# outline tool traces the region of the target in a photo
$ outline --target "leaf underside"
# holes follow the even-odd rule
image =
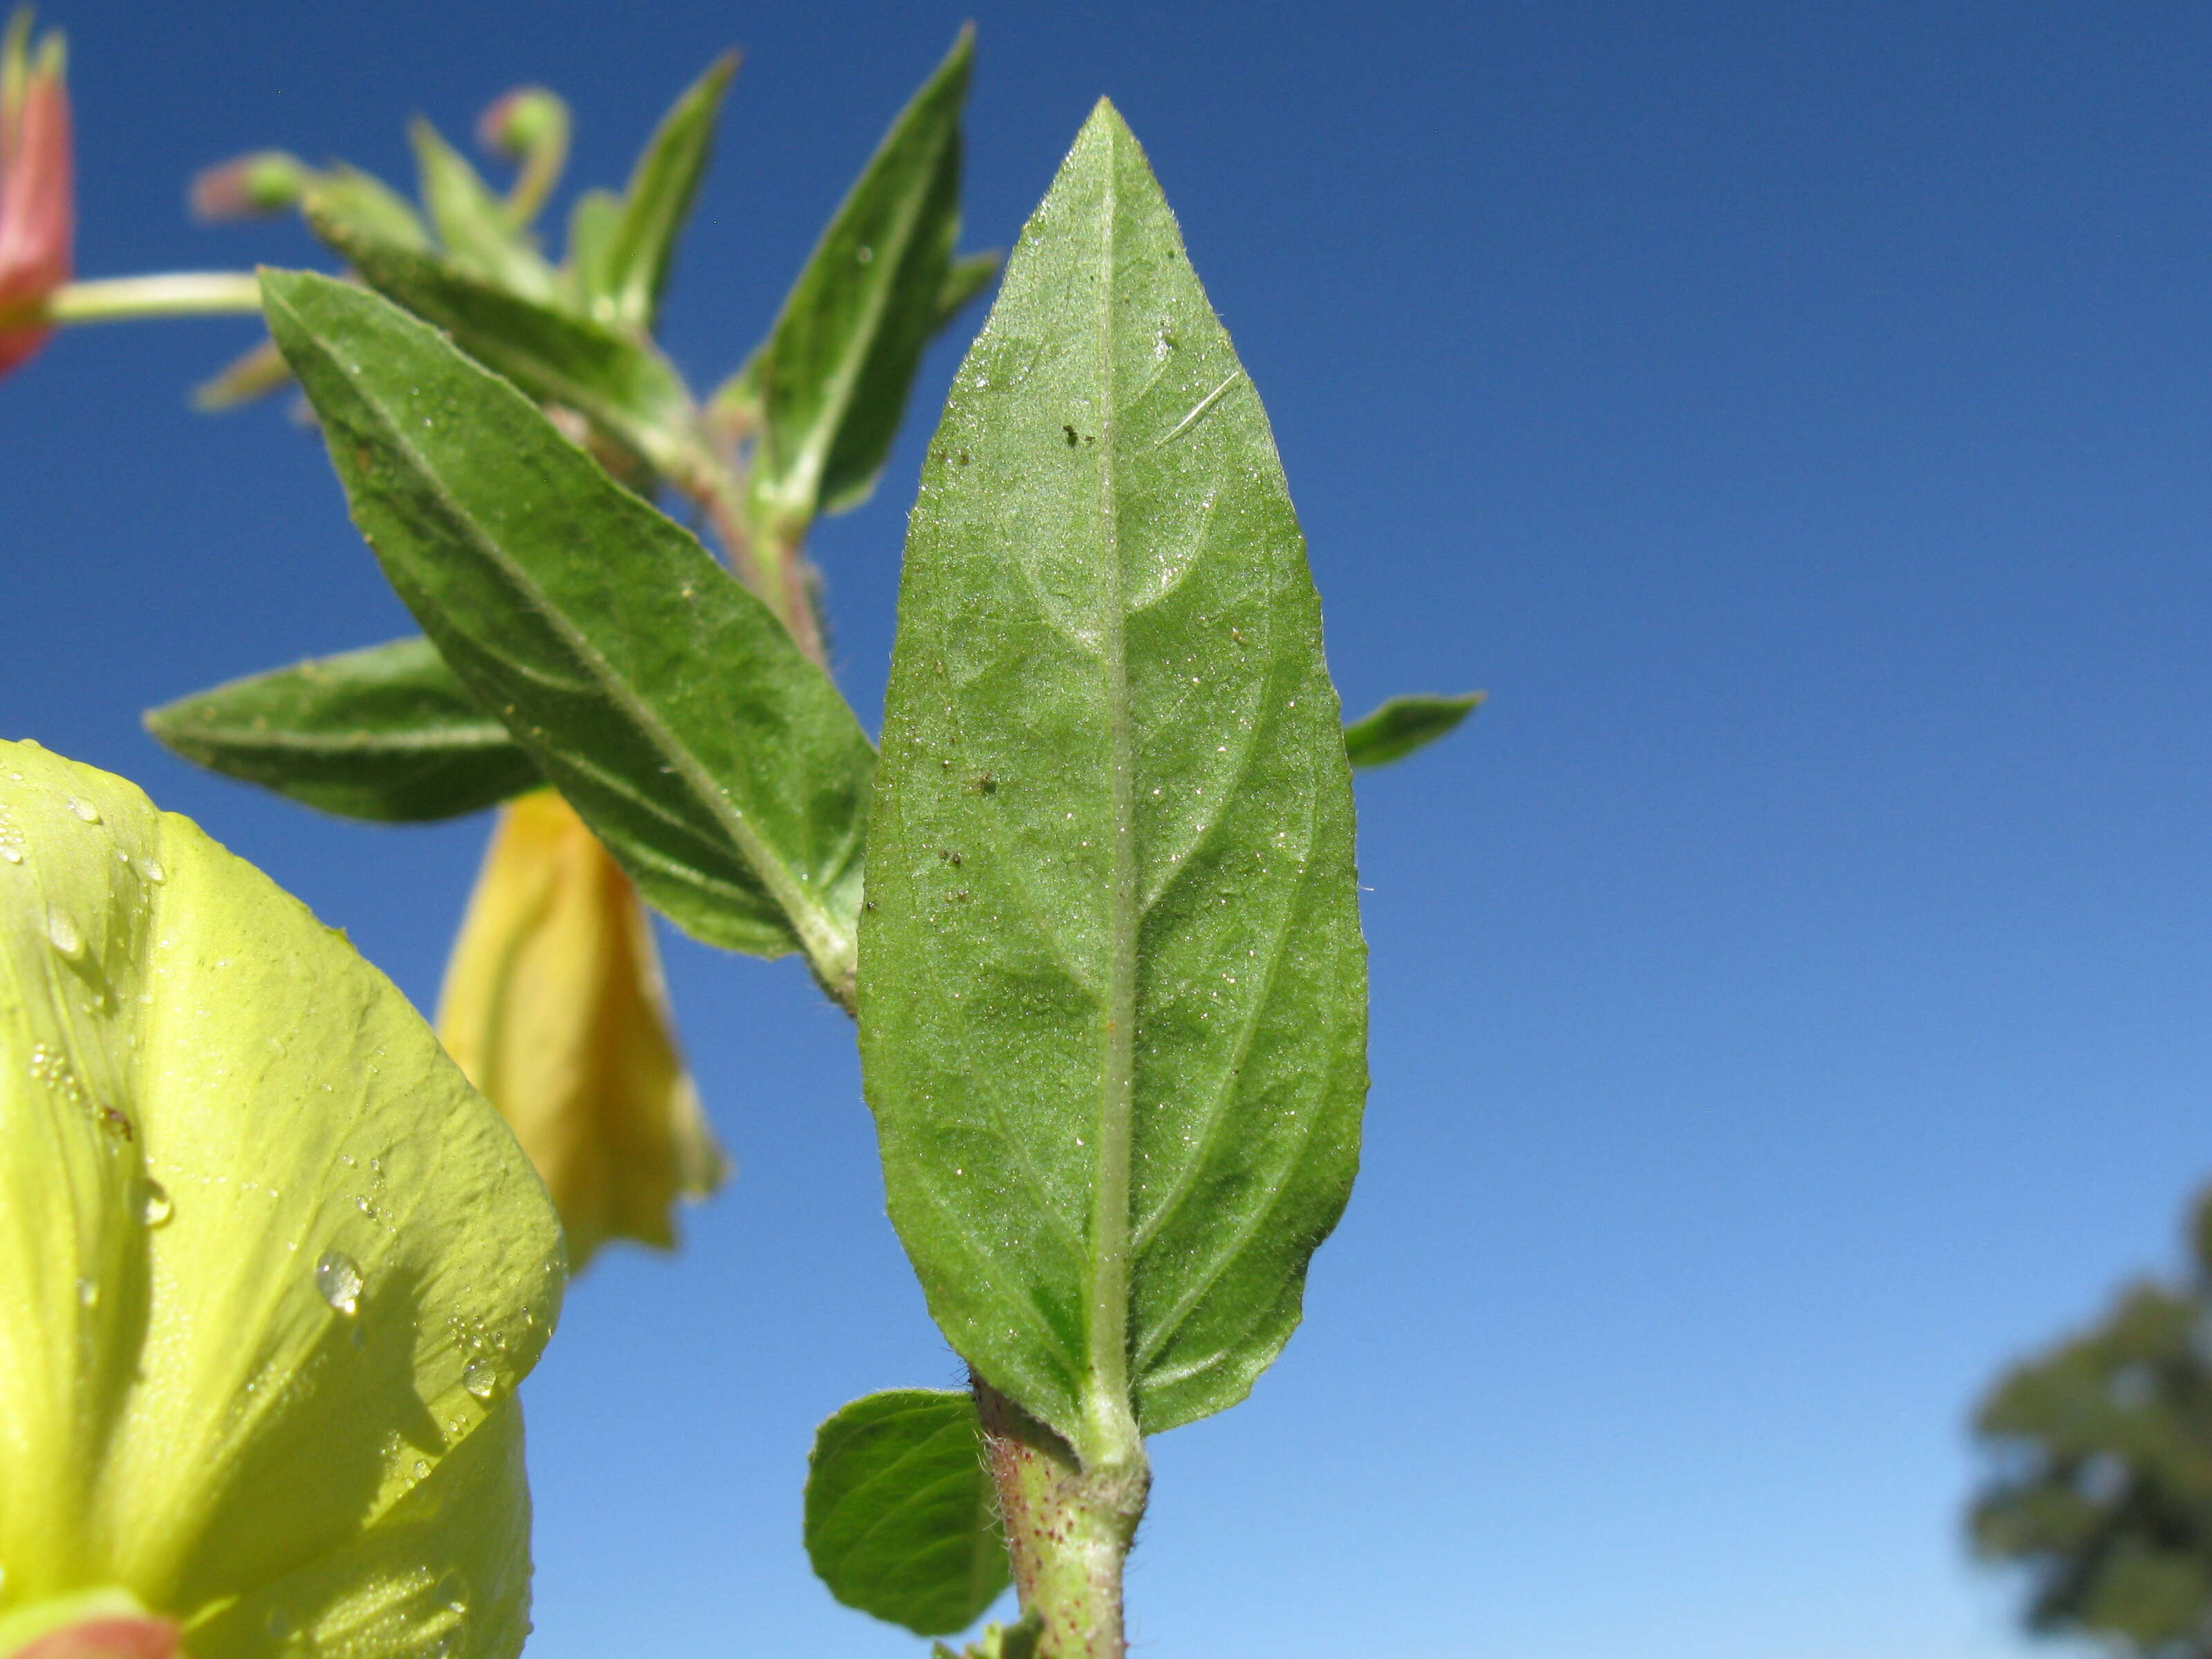
[[[240,679],[150,711],[143,717],[149,732],[173,751],[216,772],[265,787],[297,801],[339,816],[383,822],[428,822],[481,811],[538,785],[538,771],[501,722],[482,712],[428,640],[417,635]]]
[[[860,984],[863,1074],[879,1131],[890,1211],[942,1330],[982,1377],[1076,1444],[1123,1399],[1148,1432],[1234,1404],[1295,1327],[1307,1261],[1343,1209],[1355,1169],[1364,1072],[1364,952],[1358,926],[1351,783],[1305,553],[1262,410],[1185,258],[1175,222],[1133,137],[1102,104],[1019,241],[989,320],[956,380],[911,520],[870,844]]]
[[[848,1404],[819,1426],[811,1454],[805,1497],[805,1540],[814,1571],[840,1601],[926,1636],[945,1635],[968,1627],[1007,1589],[1012,1573],[982,1455],[976,1407],[967,1392],[906,1389],[873,1394]]]
[[[512,386],[384,299],[313,273],[264,272],[270,325],[315,409],[355,518],[392,583],[479,706],[494,713],[631,873],[649,902],[704,942],[772,957],[805,941],[817,966],[849,949],[859,900],[860,834],[874,754],[850,709],[821,669],[805,658],[774,616],[685,532],[612,480]]]

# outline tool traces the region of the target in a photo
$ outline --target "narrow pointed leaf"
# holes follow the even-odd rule
[[[984,1464],[975,1399],[967,1393],[904,1389],[867,1395],[844,1407],[817,1429],[805,1492],[805,1540],[814,1571],[840,1601],[927,1637],[967,1629],[1008,1587],[1012,1571],[996,1519],[995,1498]]]
[[[374,1629],[378,1653],[512,1659],[527,1626],[527,1515],[515,1388],[550,1334],[562,1280],[560,1234],[548,1199],[513,1138],[392,985],[268,879],[121,780],[23,744],[0,744],[0,1616],[86,1587],[110,1586],[184,1627],[184,1649],[200,1659],[331,1652]]]
[[[418,118],[410,125],[409,135],[417,158],[422,198],[447,257],[459,267],[525,298],[550,302],[558,292],[555,274],[527,238],[514,226],[504,201],[485,182],[466,158],[447,143],[428,121]]]
[[[1350,777],[1302,541],[1261,404],[1185,258],[1175,222],[1133,137],[1102,104],[1018,245],[993,313],[957,378],[911,519],[868,860],[859,1000],[864,1079],[878,1127],[890,1211],[942,1331],[985,1380],[1066,1437],[1085,1461],[1123,1449],[1129,1417],[1149,1433],[1234,1404],[1291,1334],[1309,1257],[1340,1215],[1353,1176],[1364,1075],[1364,956],[1356,909]]]
[[[290,370],[272,342],[264,340],[232,362],[215,375],[195,388],[191,399],[194,410],[207,413],[223,412],[260,398],[291,383]]]
[[[937,328],[941,329],[950,325],[959,313],[996,280],[1003,263],[1003,255],[994,251],[961,257],[950,264],[939,295]]]
[[[787,300],[755,371],[765,420],[754,459],[753,481],[763,520],[786,534],[797,534],[816,514],[854,506],[870,492],[897,429],[921,351],[942,319],[942,299],[958,223],[961,113],[972,60],[972,31],[964,28],[951,52],[896,121],[828,228]]]
[[[663,118],[636,164],[623,198],[621,217],[612,234],[605,264],[605,289],[615,319],[648,332],[654,323],[672,267],[674,246],[690,212],[709,158],[721,102],[738,63],[736,53],[726,53],[681,97]]]
[[[1393,697],[1343,730],[1349,762],[1356,768],[1375,768],[1395,762],[1449,734],[1485,701],[1485,693],[1478,692],[1456,696],[1419,694]]]
[[[429,232],[410,203],[375,176],[342,163],[319,175],[302,202],[311,230],[324,226],[342,228],[350,238],[374,240],[404,248],[427,252],[430,246]]]
[[[340,226],[323,226],[319,232],[378,291],[448,334],[461,349],[540,400],[572,408],[665,472],[680,466],[692,416],[689,398],[681,379],[652,344],[589,319],[510,293],[432,255],[348,236]]]
[[[822,670],[804,658],[774,615],[683,530],[610,478],[521,394],[388,301],[319,275],[270,271],[262,279],[270,324],[317,413],[355,517],[392,583],[480,706],[496,714],[637,881],[647,901],[707,943],[772,956],[799,945],[833,991],[848,990],[863,820],[874,755],[854,714]]]
[[[431,821],[478,811],[539,785],[537,769],[500,720],[483,712],[428,640],[418,636],[301,664],[237,681],[150,711],[144,716],[149,731],[173,751],[214,771],[267,787],[305,804],[340,816],[386,822]]]
[[[601,322],[614,320],[618,314],[613,305],[614,280],[611,260],[623,210],[622,198],[606,190],[590,190],[579,195],[570,213],[564,274],[570,286],[573,308]]]

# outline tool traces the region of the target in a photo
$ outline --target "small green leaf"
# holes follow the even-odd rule
[[[1390,764],[1449,734],[1485,701],[1486,693],[1476,692],[1456,696],[1421,694],[1401,696],[1388,701],[1361,719],[1344,726],[1344,738],[1351,765],[1364,769]]]
[[[693,417],[689,396],[678,375],[650,343],[507,291],[431,255],[346,235],[342,227],[319,226],[323,240],[349,261],[370,286],[452,337],[459,348],[539,399],[572,408],[665,472],[681,467]]]
[[[528,1513],[516,1389],[551,1331],[563,1280],[558,1221],[514,1139],[394,988],[289,895],[125,781],[27,744],[0,744],[0,1555],[9,1571],[0,1614],[88,1588],[110,1587],[185,1626],[184,1648],[198,1659],[374,1650],[402,1659],[511,1659],[527,1626]]]
[[[653,328],[671,270],[675,244],[689,215],[710,155],[720,105],[738,63],[734,52],[720,57],[664,116],[633,171],[604,263],[604,291],[611,318],[644,332]]]
[[[403,248],[426,251],[430,247],[430,234],[411,204],[374,176],[341,163],[318,175],[302,201],[311,229],[319,224],[339,227],[352,239],[380,241]]]
[[[617,314],[611,305],[615,285],[611,260],[623,215],[623,198],[604,189],[582,191],[574,202],[568,222],[567,259],[563,272],[570,286],[573,307],[586,315],[605,321]]]
[[[1364,953],[1357,917],[1352,787],[1305,553],[1263,410],[1187,261],[1174,220],[1133,137],[1102,103],[1020,239],[993,313],[956,379],[911,519],[868,855],[859,999],[864,1082],[878,1127],[890,1209],[942,1332],[987,1382],[1062,1435],[1089,1467],[1127,1458],[1132,1439],[1233,1405],[1290,1337],[1310,1254],[1335,1224],[1353,1180],[1364,1078]]]
[[[795,535],[818,513],[854,507],[870,493],[897,429],[921,351],[942,319],[948,268],[958,227],[960,118],[972,61],[972,28],[963,28],[951,52],[897,118],[834,217],[786,301],[752,375],[763,400],[763,428],[753,459],[753,483],[760,520],[777,534]]]
[[[1042,1623],[1034,1613],[1012,1624],[1003,1626],[995,1623],[985,1626],[977,1640],[957,1653],[941,1642],[932,1644],[932,1659],[1035,1659],[1042,1632]]]
[[[262,281],[270,326],[315,409],[355,517],[391,580],[480,706],[498,714],[659,909],[707,943],[769,956],[800,945],[832,994],[848,996],[865,805],[875,757],[856,719],[823,671],[803,657],[775,617],[682,529],[614,482],[508,383],[479,367],[428,326],[379,297],[315,273],[264,271]]]
[[[291,383],[290,370],[272,342],[264,340],[194,389],[191,400],[194,409],[205,413],[223,412],[254,401]]]
[[[506,203],[484,181],[467,159],[448,144],[428,121],[418,118],[410,125],[409,136],[417,157],[422,198],[447,256],[460,269],[525,298],[549,303],[556,299],[559,286],[554,272],[526,237],[514,227]]]
[[[948,1634],[970,1626],[1009,1585],[1010,1566],[983,1459],[977,1411],[967,1392],[905,1389],[872,1394],[845,1407],[819,1426],[811,1455],[805,1508],[805,1541],[814,1571],[840,1601],[926,1636]]]
[[[428,640],[415,636],[238,680],[151,711],[143,717],[149,731],[173,751],[211,770],[265,787],[313,807],[345,817],[388,822],[435,820],[483,810],[539,785],[539,774],[502,723],[482,712]]]
[[[965,307],[996,279],[1003,263],[1003,256],[994,250],[955,258],[949,265],[939,299],[938,330],[949,325]]]

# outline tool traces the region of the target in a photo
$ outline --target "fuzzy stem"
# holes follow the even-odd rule
[[[1124,1563],[1144,1510],[1151,1476],[1139,1444],[1133,1462],[1109,1468],[1085,1469],[1064,1440],[979,1379],[975,1385],[988,1462],[997,1490],[1002,1524],[1023,1607],[1042,1626],[1037,1659],[1126,1659],[1122,1589]]]
[[[34,313],[38,321],[64,325],[203,314],[259,314],[262,304],[258,278],[251,272],[183,272],[66,283],[48,295]]]

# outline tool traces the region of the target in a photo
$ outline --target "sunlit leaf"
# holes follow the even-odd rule
[[[0,744],[0,1619],[29,1616],[54,1597],[106,1586],[181,1624],[193,1659],[333,1651],[376,1626],[380,1654],[513,1656],[527,1626],[527,1512],[514,1389],[550,1333],[562,1280],[558,1227],[542,1187],[511,1135],[394,988],[293,898],[124,781],[24,744]]]
[[[665,115],[635,167],[605,255],[600,284],[612,318],[644,332],[653,327],[671,270],[675,244],[690,210],[710,155],[720,105],[738,61],[735,53],[727,53],[717,60]]]
[[[344,817],[394,822],[440,819],[479,811],[538,785],[538,771],[501,721],[482,712],[428,640],[419,636],[318,659],[237,681],[150,711],[144,717],[149,730],[172,750],[212,770],[268,787],[309,805]]]
[[[487,185],[467,159],[447,143],[428,121],[418,118],[410,125],[409,136],[417,158],[422,199],[447,257],[459,268],[514,295],[544,302],[552,302],[559,290],[556,275],[525,234],[514,226],[506,202]]]
[[[1064,1436],[1084,1458],[1124,1445],[1129,1425],[1160,1431],[1235,1403],[1296,1325],[1308,1258],[1341,1212],[1354,1174],[1364,1073],[1364,954],[1357,917],[1351,784],[1305,554],[1263,410],[1186,260],[1174,220],[1133,137],[1102,104],[1019,241],[991,316],[957,377],[912,514],[869,848],[859,1000],[864,1079],[879,1130],[890,1212],[942,1331],[985,1380]]]
[[[526,398],[415,319],[378,297],[313,273],[265,272],[263,285],[272,330],[313,404],[356,518],[395,586],[480,706],[497,714],[636,880],[649,902],[708,943],[773,956],[800,945],[833,994],[848,995],[865,809],[874,755],[855,718],[822,670],[802,655],[781,623],[689,534],[608,477]]]
[[[1344,739],[1350,763],[1356,768],[1375,768],[1397,761],[1449,733],[1486,700],[1484,692],[1460,696],[1408,695],[1392,698],[1344,728]]]
[[[904,1389],[871,1395],[850,1403],[820,1425],[811,1455],[805,1508],[805,1541],[814,1571],[839,1601],[922,1635],[948,1634],[970,1626],[1011,1583],[1007,1552],[998,1529],[994,1492],[983,1463],[976,1407],[969,1393]]]
[[[948,268],[958,228],[960,118],[972,61],[972,31],[964,28],[949,55],[895,122],[828,228],[787,300],[774,331],[749,370],[761,404],[763,426],[753,459],[753,486],[761,519],[781,534],[796,535],[816,514],[856,505],[872,489],[900,422],[920,355],[942,319]]]

